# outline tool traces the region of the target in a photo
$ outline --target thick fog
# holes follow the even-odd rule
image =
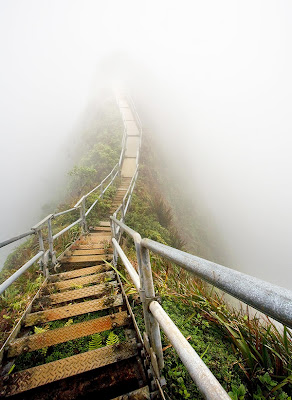
[[[291,289],[290,243],[292,235],[291,145],[292,59],[291,53],[292,33],[291,23],[292,5],[290,1],[149,1],[145,2],[133,1],[2,1],[0,5],[0,62],[1,202],[1,240],[30,228],[39,218],[43,205],[54,200],[55,190],[59,194],[72,161],[71,141],[81,133],[87,109],[94,100],[101,85],[114,80],[125,80],[133,93],[145,122],[157,136],[156,143],[170,171],[180,182],[189,198],[193,196],[211,220],[223,250],[225,264]]]

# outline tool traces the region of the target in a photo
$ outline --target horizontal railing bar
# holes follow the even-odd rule
[[[155,318],[177,352],[180,358],[196,384],[199,390],[207,400],[230,400],[230,398],[226,392],[196,352],[161,306],[157,301],[152,301],[149,306],[150,311]]]
[[[120,246],[115,238],[113,238],[112,241],[121,259],[135,286],[138,291],[140,290],[140,281],[138,273],[137,273],[132,265],[128,259]]]
[[[65,228],[64,229],[53,236],[53,240],[57,239],[60,236],[70,229],[74,226],[82,221],[82,219],[80,218]]]
[[[86,198],[95,191],[99,188],[100,188],[103,183],[111,176],[114,171],[119,165],[118,163],[117,163],[108,175],[103,179],[99,185],[94,188],[89,192],[83,196],[82,197],[75,205],[74,207],[77,207],[82,201],[84,197]]]
[[[19,235],[7,240],[0,243],[0,248],[1,248],[9,244],[19,240],[25,237],[30,236],[36,233],[36,232],[32,230],[30,231],[29,231]]]
[[[123,230],[127,232],[134,240],[138,238],[141,239],[141,237],[139,233],[130,228],[122,222],[120,221],[116,218],[112,216],[111,215],[110,219],[120,226]]]
[[[73,207],[73,208],[62,211],[53,215],[54,218],[76,210],[79,210],[80,206],[76,206],[78,207]]]
[[[108,188],[109,188],[114,181],[116,177],[117,176],[119,171],[117,171],[114,176],[113,178],[103,191],[102,193],[104,194]]]
[[[40,251],[31,259],[20,268],[4,282],[0,285],[0,295],[20,276],[33,264],[45,253],[42,251]]]
[[[205,280],[211,284],[224,291],[285,325],[292,328],[292,291],[229,268],[223,266],[198,257],[162,244],[149,239],[142,239],[141,244],[155,253],[179,265],[188,271]]]
[[[99,200],[99,198],[94,201],[94,202],[90,207],[85,214],[85,216],[87,216],[93,208],[95,205]]]
[[[45,223],[51,218],[53,217],[53,214],[49,214],[49,215],[42,219],[42,220],[32,227],[33,230],[36,230]]]

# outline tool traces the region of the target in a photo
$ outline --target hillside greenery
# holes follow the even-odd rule
[[[286,328],[281,332],[272,323],[265,325],[256,317],[229,308],[214,290],[176,265],[151,253],[151,261],[156,291],[161,298],[162,306],[210,369],[230,395],[233,400],[259,400],[268,399],[291,400],[292,383],[291,334]],[[165,178],[158,167],[159,162],[147,137],[144,138],[139,176],[126,222],[129,226],[138,231],[141,235],[182,250],[186,249],[186,243],[179,233],[174,221],[173,212],[158,184]],[[84,154],[81,160],[69,173],[68,189],[64,197],[64,201],[56,211],[61,211],[73,206],[80,197],[103,179],[116,163],[119,157],[122,127],[117,109],[110,100],[105,106],[100,114],[100,121],[93,131],[86,132],[83,137]],[[1,336],[0,340],[4,340],[43,281],[42,277],[36,264],[20,278],[1,296],[0,303],[1,315],[0,326]],[[15,372],[24,368],[55,360],[112,343],[124,341],[122,330],[117,329],[111,337],[108,332],[58,345],[50,349],[43,349],[20,356],[14,368]],[[164,375],[167,381],[166,394],[169,399],[198,399],[202,398],[191,378],[164,334],[162,334],[165,362]],[[38,243],[36,238],[32,237],[16,249],[8,258],[0,277],[2,281],[38,251]],[[95,225],[102,218],[108,215],[115,189],[113,186],[98,204],[88,221],[88,225]],[[134,305],[134,311],[139,325],[143,329],[141,304],[133,286],[125,282],[125,288]],[[80,233],[79,227],[75,227],[56,242],[56,249],[59,255]],[[36,333],[40,329],[51,329],[73,323],[81,322],[85,317],[81,316],[67,321],[57,321],[49,323],[44,327],[31,327],[31,333]],[[78,216],[78,212],[64,215],[54,222],[54,233],[73,222]],[[126,236],[123,240],[123,247],[135,268],[137,264],[133,242]],[[88,200],[88,207],[97,198],[98,194],[92,194]],[[100,312],[89,315],[90,318],[104,315]],[[121,275],[127,275],[120,264]]]
[[[56,213],[73,207],[82,195],[86,193],[107,176],[119,159],[123,129],[123,126],[118,109],[113,98],[109,97],[97,112],[97,119],[91,128],[82,133],[80,140],[80,157],[78,162],[68,174],[68,185],[63,195],[63,202],[55,209]],[[37,263],[35,263],[0,296],[0,348],[41,285],[44,279]],[[34,235],[20,245],[8,256],[0,273],[0,284],[4,281],[39,251],[38,238]],[[97,224],[100,219],[108,215],[112,198],[115,192],[115,187],[111,187],[89,215],[88,221],[89,225]],[[53,246],[58,256],[81,234],[80,226],[76,225],[55,241]],[[58,232],[75,221],[79,218],[79,209],[52,220],[53,234]],[[100,194],[94,192],[87,200],[86,205],[87,209]],[[48,248],[47,237],[47,229],[45,225],[42,231],[46,250]]]
[[[271,321],[267,324],[257,316],[252,317],[249,313],[235,310],[224,303],[221,296],[210,287],[181,268],[155,254],[150,254],[156,290],[162,300],[162,306],[179,328],[229,394],[233,400],[251,399],[256,400],[268,399],[291,400],[292,384],[292,348],[291,333],[285,326],[282,332]],[[159,184],[164,178],[157,167],[158,162],[148,140],[144,136],[140,173],[130,211],[127,215],[126,222],[130,227],[138,231],[141,235],[179,249],[185,250],[186,243],[181,238],[173,222],[172,211],[160,190]],[[164,372],[167,382],[166,392],[171,399],[198,399],[202,398],[192,380],[165,336],[163,335],[165,366]],[[132,241],[126,238],[123,243],[133,264],[137,266],[135,252]],[[141,315],[141,307],[137,301],[136,316]]]

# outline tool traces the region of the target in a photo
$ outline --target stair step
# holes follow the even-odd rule
[[[111,232],[111,228],[109,227],[102,227],[98,226],[100,227],[94,227],[92,228],[93,232]]]
[[[150,396],[149,387],[147,386],[145,386],[141,388],[136,390],[129,393],[126,393],[120,396],[116,397],[110,400],[150,400]]]
[[[100,227],[110,227],[110,222],[108,221],[100,221],[99,224]]]
[[[106,254],[102,255],[90,255],[84,256],[74,255],[66,257],[67,256],[63,256],[60,261],[62,262],[60,263],[79,263],[90,262],[88,263],[95,262],[102,262],[105,260],[109,261],[112,260],[113,256],[113,254]]]
[[[113,252],[110,252],[104,249],[75,249],[77,250],[67,251],[65,256],[67,257],[84,255],[87,256],[93,255],[97,255],[108,256],[108,255]]]
[[[80,285],[85,285],[95,283],[99,283],[105,280],[110,280],[114,279],[115,273],[114,275],[114,271],[110,271],[106,272],[80,277],[79,278],[69,279],[48,284],[44,287],[43,292],[50,295],[50,291],[57,290],[62,290],[66,289],[75,288]]]
[[[11,396],[46,384],[73,376],[117,362],[137,355],[137,345],[135,340],[131,340],[120,345],[105,346],[105,347],[76,355],[49,363],[41,365],[19,372],[10,375],[9,380],[7,385],[3,386],[2,390],[6,396]]]
[[[100,272],[104,272],[112,269],[111,268],[111,267],[107,265],[98,265],[90,267],[84,268],[83,268],[66,272],[64,272],[52,275],[49,276],[49,282],[52,283],[58,281],[69,279],[70,279],[83,276]]]
[[[93,255],[91,256],[97,255],[101,255],[105,256],[112,255],[112,249],[111,251],[107,251],[103,249],[75,249],[77,250],[72,250],[72,252],[67,252],[69,253],[65,255],[69,257],[74,256],[88,256]]]
[[[128,322],[128,316],[126,311],[124,311],[83,322],[74,324],[69,326],[47,331],[43,333],[35,334],[17,339],[11,342],[8,351],[8,357],[13,357],[19,355],[24,351],[29,352],[37,350],[42,348],[51,346],[71,340],[109,330],[115,327],[125,326]]]
[[[70,246],[70,250],[78,250],[95,249],[103,249],[104,251],[105,247],[104,244],[101,245],[94,243],[90,244],[78,244]],[[107,251],[112,251],[113,249],[111,245],[110,241],[108,241],[109,247],[106,248]]]
[[[52,321],[63,319],[87,313],[101,310],[122,305],[123,303],[123,299],[121,294],[114,296],[106,296],[99,299],[87,301],[82,303],[78,303],[61,307],[56,308],[28,314],[24,321],[26,326],[30,326]]]
[[[102,284],[96,285],[91,286],[80,289],[71,290],[46,296],[41,297],[37,299],[34,303],[34,305],[41,306],[48,308],[56,304],[67,302],[80,299],[99,295],[112,294],[112,290],[117,286],[117,281],[113,281],[111,282],[107,282]]]
[[[94,234],[90,234],[90,236],[83,236],[79,239],[76,241],[76,245],[81,244],[92,244],[99,245],[98,248],[106,248],[107,244],[110,243],[111,235],[104,236],[94,236]]]

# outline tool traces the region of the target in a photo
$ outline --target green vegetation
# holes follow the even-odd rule
[[[16,358],[15,363],[14,372],[40,365],[85,352],[95,350],[102,347],[110,345],[117,345],[125,340],[125,336],[122,328],[116,328],[112,331],[106,331],[83,337],[53,346],[40,349],[35,351],[22,354]],[[52,325],[48,325],[44,327],[34,327],[30,334],[37,333],[42,333],[50,329],[58,328],[68,326],[68,322],[70,321],[70,325],[74,323],[81,322],[77,316],[74,320],[70,319],[67,321],[57,321]],[[82,319],[83,321],[88,320],[93,318],[92,315],[86,314]]]
[[[68,187],[64,194],[64,201],[55,209],[56,213],[73,207],[81,196],[96,186],[108,175],[119,159],[123,127],[119,112],[114,100],[110,97],[96,112],[96,120],[92,122],[91,127],[81,134],[79,146],[79,161],[69,173],[69,180]],[[11,285],[0,298],[0,346],[2,345],[44,280],[37,264],[35,264]],[[38,238],[34,235],[19,246],[8,256],[0,275],[0,283],[4,281],[39,251]],[[100,220],[108,214],[116,188],[111,186],[98,202],[88,217],[88,226],[97,225]],[[68,246],[77,239],[81,232],[80,225],[76,225],[53,242],[57,256],[65,251]],[[79,218],[79,209],[52,220],[53,235],[75,221]],[[94,192],[86,201],[86,210],[90,207],[100,194]],[[48,249],[47,236],[47,229],[45,225],[42,230],[45,248]]]
[[[292,387],[291,333],[285,328],[282,333],[274,324],[265,325],[257,318],[231,309],[223,303],[218,293],[174,264],[152,254],[151,261],[156,289],[162,299],[163,307],[223,386],[234,400],[250,399],[255,400],[274,399],[289,400]],[[116,110],[110,102],[99,115],[99,122],[95,129],[84,133],[82,148],[84,156],[78,165],[74,167],[70,173],[70,182],[68,192],[64,201],[56,211],[61,211],[73,206],[80,196],[96,185],[107,175],[118,160],[122,126]],[[158,164],[146,143],[142,152],[142,161],[138,182],[126,223],[140,233],[142,237],[147,237],[182,250],[186,244],[179,234],[174,223],[170,205],[166,201],[157,183],[163,180],[157,171]],[[123,328],[118,328],[113,331],[103,332],[21,355],[12,367],[13,372],[98,348],[107,345],[122,343],[125,339]],[[0,340],[4,340],[36,291],[44,281],[36,265],[14,283],[0,298],[1,336]],[[167,394],[170,398],[183,399],[202,399],[201,395],[166,337],[162,334],[165,362],[164,374],[167,380]],[[32,237],[19,247],[8,258],[0,278],[3,280],[38,251],[38,243],[36,237]],[[106,310],[60,321],[54,321],[42,326],[31,327],[30,334],[38,334],[48,330],[70,325],[90,319],[106,315]],[[88,219],[88,225],[94,226],[103,218],[108,215],[116,188],[112,187],[98,203]],[[125,282],[125,290],[136,304],[134,309],[139,325],[143,330],[142,312],[141,305],[127,275],[121,266],[119,274]],[[75,227],[56,241],[56,252],[61,253],[80,234],[79,227]],[[78,211],[61,216],[53,223],[53,230],[57,232],[74,221],[78,215]],[[123,245],[134,266],[137,265],[133,243],[129,238],[124,238]],[[93,193],[87,200],[87,208],[99,197],[99,193]],[[200,240],[200,252],[204,241]]]
[[[271,322],[267,325],[257,318],[229,308],[222,300],[219,294],[212,288],[174,264],[152,253],[151,261],[157,293],[162,297],[162,304],[164,308],[191,344],[233,399],[251,399],[255,400],[272,399],[291,399],[292,383],[292,348],[291,333],[284,327],[283,333]],[[173,224],[170,207],[164,200],[156,183],[163,179],[157,175],[155,158],[145,147],[142,152],[143,162],[130,211],[125,222],[143,236],[180,249],[185,246]],[[165,362],[164,373],[168,383],[166,390],[170,398],[183,399],[202,399],[189,375],[164,335],[163,339]],[[133,243],[129,238],[125,238],[124,243],[129,258],[136,265]],[[139,317],[142,312],[140,306],[137,306],[135,315]]]

